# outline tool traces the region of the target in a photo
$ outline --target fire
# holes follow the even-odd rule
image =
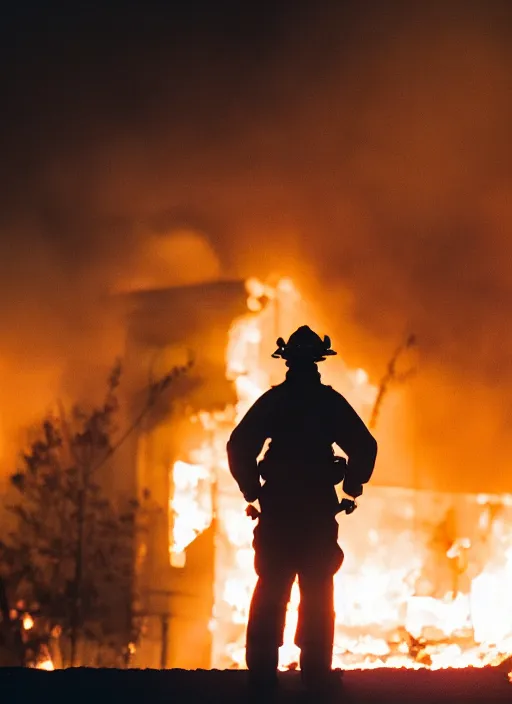
[[[172,478],[174,487],[172,507],[174,515],[179,518],[171,524],[172,536],[171,565],[178,567],[185,565],[185,548],[203,531],[210,525],[212,517],[211,494],[210,488],[211,484],[210,475],[207,468],[201,465],[194,464],[177,461],[173,468]],[[186,520],[181,519],[186,516]]]
[[[25,631],[31,630],[34,626],[34,621],[31,615],[27,613],[23,615],[22,624]]]
[[[46,646],[42,646],[37,661],[29,666],[37,669],[51,671],[55,670],[54,664]],[[31,614],[27,612],[22,615],[21,624],[24,631],[30,631],[35,628],[35,622]]]
[[[361,502],[363,508],[351,516],[340,518],[340,541],[346,553],[345,563],[335,578],[336,630],[333,666],[346,669],[386,667],[428,668],[477,667],[500,663],[512,654],[512,497],[457,496],[369,486]],[[173,566],[185,566],[186,548],[216,518],[216,575],[214,587],[214,610],[210,626],[213,638],[212,667],[244,667],[244,637],[251,594],[256,580],[253,568],[252,533],[254,523],[245,516],[245,504],[229,473],[225,449],[230,432],[254,401],[283,373],[268,357],[277,336],[289,334],[306,319],[312,320],[291,280],[283,279],[273,287],[251,278],[247,283],[248,313],[232,324],[227,345],[226,375],[235,385],[238,403],[218,413],[201,413],[191,420],[203,427],[204,442],[183,461],[176,462],[171,471],[172,478],[170,557]],[[349,370],[340,359],[331,383],[345,395],[364,418],[370,411],[377,392],[363,369]],[[280,668],[296,667],[299,652],[293,642],[299,599],[298,587],[295,583],[288,609],[284,644],[280,652]],[[432,535],[454,505],[467,522],[467,530],[459,536],[452,536],[443,549],[432,548]],[[443,591],[434,587],[444,574],[448,580]]]
[[[38,669],[48,671],[54,671],[55,669],[54,665],[51,659],[49,658],[42,661],[37,664],[36,669]]]

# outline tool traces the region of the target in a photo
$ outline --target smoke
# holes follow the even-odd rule
[[[417,334],[421,344],[420,373],[400,391],[401,409],[393,443],[402,443],[400,458],[392,453],[386,421],[378,435],[387,461],[380,471],[386,479],[428,486],[503,489],[511,440],[507,399],[512,383],[512,339],[506,323],[512,297],[510,228],[512,224],[511,123],[511,11],[507,2],[416,3],[260,3],[252,10],[221,2],[214,10],[195,1],[175,10],[149,5],[143,16],[137,8],[55,15],[51,24],[39,11],[14,18],[2,41],[3,65],[11,66],[3,91],[0,215],[0,288],[4,304],[0,317],[4,417],[19,420],[28,406],[41,406],[53,398],[56,387],[76,394],[123,346],[123,322],[109,318],[101,303],[105,294],[128,285],[162,285],[213,278],[219,274],[242,276],[278,271],[294,275],[314,299],[338,348],[350,364],[367,368],[377,383],[394,348],[409,331]],[[391,396],[385,414],[397,405]]]

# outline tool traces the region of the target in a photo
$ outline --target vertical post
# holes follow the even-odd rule
[[[3,636],[11,652],[10,655],[13,659],[12,666],[19,667],[23,667],[25,664],[24,647],[21,632],[21,621],[19,617],[11,620],[6,585],[4,581],[0,576],[0,613],[2,617],[2,622],[0,625],[0,638]]]
[[[82,607],[83,591],[83,562],[84,558],[85,518],[85,504],[86,496],[85,479],[82,475],[82,486],[79,493],[79,500],[77,513],[78,525],[78,529],[77,544],[75,556],[75,570],[73,582],[73,599],[74,597],[72,625],[70,641],[71,645],[70,661],[71,667],[75,667],[77,663],[79,637],[82,625],[83,611]]]
[[[8,600],[7,596],[7,592],[4,580],[0,576],[0,613],[2,616],[2,621],[7,624],[10,623],[10,613]]]
[[[169,618],[168,614],[163,614],[161,618],[161,624],[162,628],[161,633],[162,640],[161,647],[161,654],[160,669],[167,669],[168,649],[169,622]]]
[[[216,581],[215,577],[217,569],[217,535],[220,525],[218,521],[219,515],[219,487],[218,464],[216,460],[213,469],[214,473],[212,479],[211,489],[212,511],[212,523],[211,528],[213,532],[213,577],[211,585],[211,602],[212,606],[211,617],[213,617],[216,600]],[[213,663],[214,641],[215,633],[210,633],[210,650],[209,654],[210,668]],[[210,441],[212,447],[215,447],[214,440],[214,433],[212,430]]]

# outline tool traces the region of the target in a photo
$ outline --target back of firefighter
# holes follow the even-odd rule
[[[322,384],[317,363],[334,354],[328,337],[322,339],[306,325],[292,334],[287,344],[280,337],[274,357],[285,358],[288,369],[285,381],[269,390],[258,399],[233,432],[227,447],[230,470],[247,502],[260,501],[261,514],[254,532],[255,568],[258,578],[251,603],[246,642],[246,659],[253,687],[271,690],[277,685],[278,652],[283,640],[286,610],[294,580],[298,577],[300,600],[298,624],[295,641],[301,652],[300,666],[305,685],[314,686],[328,682],[331,671],[335,616],[334,611],[333,578],[343,562],[343,553],[337,543],[338,527],[336,516],[339,506],[335,486],[343,481],[343,492],[354,498],[360,496],[373,471],[377,450],[376,442],[360,418],[344,397],[330,387]],[[348,457],[347,463],[336,461],[333,449],[334,442]],[[265,442],[271,440],[263,461],[257,461]]]

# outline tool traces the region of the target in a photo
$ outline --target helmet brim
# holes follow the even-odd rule
[[[289,361],[299,361],[299,360],[316,362],[325,361],[326,357],[332,356],[336,356],[337,352],[331,349],[324,350],[302,349],[299,348],[295,349],[278,348],[271,356],[276,359],[280,358]]]

